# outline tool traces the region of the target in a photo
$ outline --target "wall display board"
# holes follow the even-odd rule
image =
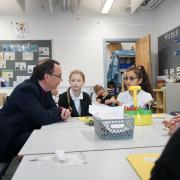
[[[179,78],[180,78],[180,25],[172,30],[166,33],[159,37],[158,38],[158,49],[159,67],[159,75],[164,75],[170,78],[176,76]]]
[[[48,58],[52,59],[52,41],[50,40],[1,40],[0,43],[0,76],[1,86],[8,87],[14,87],[18,84],[31,76],[34,66],[36,65],[38,61],[43,59]]]

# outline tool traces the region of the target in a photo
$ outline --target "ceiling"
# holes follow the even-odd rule
[[[101,9],[104,2],[104,0],[0,0],[0,15],[25,15],[44,14],[51,15],[61,13],[65,14],[92,15],[100,15]],[[136,12],[142,9],[151,10],[155,8],[153,7],[154,8],[148,7],[147,9],[147,5],[143,6],[144,7],[140,6],[140,4],[150,2],[148,1],[158,2],[157,4],[165,0],[115,0],[115,1],[108,15],[111,16],[118,16],[124,14],[130,14]],[[132,5],[134,3],[133,7],[137,8],[132,13]]]

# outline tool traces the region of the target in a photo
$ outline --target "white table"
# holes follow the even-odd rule
[[[55,129],[70,128],[74,128],[85,127],[89,127],[86,123],[81,121],[77,118],[75,117],[70,117],[72,118],[68,118],[68,120],[61,122],[55,123],[50,125],[42,126],[40,130],[44,130]]]
[[[58,164],[60,162],[52,161],[54,160],[48,161],[29,161],[38,157],[38,155],[25,156],[19,166],[12,180],[51,180],[49,179],[56,180],[121,180],[119,179],[126,180],[139,180],[139,178],[127,160],[127,156],[130,154],[139,153],[161,153],[163,148],[153,147],[155,148],[147,148],[129,149],[111,150],[103,151],[99,151],[83,152],[87,164],[78,165],[74,166],[67,166],[63,167]],[[53,156],[55,155],[50,155]]]
[[[169,137],[162,129],[163,127],[160,120],[155,119],[153,125],[147,126],[135,126],[134,133],[134,138],[127,140],[102,140],[96,135],[94,131],[94,127],[84,128],[75,128],[55,129],[51,129],[44,131],[34,131],[23,147],[19,153],[19,155],[39,154],[44,153],[54,153],[57,149],[61,149],[66,152],[88,151],[99,150],[121,149],[145,147],[156,147],[165,146],[169,138]]]
[[[56,123],[44,126],[42,126],[40,130],[44,130],[55,129],[70,128],[74,128],[85,127],[89,127],[86,123],[81,121],[76,117],[70,117],[72,118],[68,118],[68,120],[61,122]],[[173,117],[172,116],[167,114],[162,115],[168,119],[169,117],[169,119]],[[161,123],[162,121],[157,118],[155,119]]]

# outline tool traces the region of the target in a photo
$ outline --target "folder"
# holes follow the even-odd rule
[[[141,154],[136,154],[128,155],[127,159],[128,159],[129,162],[133,168],[136,172],[139,177],[143,180],[148,180],[150,179],[151,171],[154,165],[155,161],[159,158],[160,154],[154,153],[145,153]]]

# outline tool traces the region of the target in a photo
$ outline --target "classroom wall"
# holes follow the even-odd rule
[[[67,86],[68,84],[68,78],[69,72],[73,69],[78,68],[84,71],[86,75],[86,85],[91,86],[97,83],[104,84],[103,53],[103,38],[138,38],[150,33],[152,40],[151,42],[152,46],[152,58],[153,84],[155,84],[155,78],[157,74],[157,40],[158,36],[166,32],[179,25],[180,12],[178,11],[178,7],[180,7],[180,0],[166,0],[155,12],[144,12],[138,13],[124,17],[113,17],[109,18],[105,16],[93,17],[78,17],[71,15],[53,15],[24,17],[10,17],[0,16],[0,39],[4,40],[7,39],[17,39],[15,35],[15,22],[19,22],[23,21],[28,23],[30,31],[30,36],[26,39],[53,39],[53,57],[62,63],[63,71],[63,80],[62,85]]]
[[[61,62],[63,70],[63,80],[62,85],[68,85],[68,77],[70,70],[78,68],[85,72],[86,78],[86,85],[91,86],[97,83],[104,84],[103,61],[103,38],[138,38],[144,36],[149,33],[152,33],[152,13],[147,13],[146,15],[142,14],[119,18],[119,17],[110,18],[104,17],[81,17],[78,19],[74,16],[68,15],[64,16],[60,15],[48,16],[14,17],[0,17],[0,39],[16,39],[14,23],[17,22],[24,21],[28,23],[30,31],[30,35],[28,39],[53,39],[53,57]]]
[[[68,84],[68,75],[71,70],[77,68],[82,69],[86,75],[86,85],[91,86],[97,83],[104,84],[103,63],[103,38],[136,38],[141,37],[149,33],[151,34],[152,66],[153,84],[155,84],[155,78],[157,74],[158,65],[157,62],[157,56],[158,48],[157,44],[158,36],[172,29],[180,24],[180,12],[178,8],[180,7],[180,0],[165,0],[165,2],[159,6],[155,12],[147,12],[133,15],[128,17],[121,17],[107,18],[106,16],[92,17],[83,17],[77,18],[76,16],[68,15],[41,16],[21,17],[10,17],[0,16],[0,39],[4,40],[9,39],[16,39],[15,32],[15,22],[19,22],[24,21],[28,23],[30,31],[30,35],[27,39],[53,39],[53,57],[61,62],[63,69],[63,81],[62,85],[67,86]]]
[[[165,0],[156,10],[153,16],[154,22],[154,27],[155,31],[152,31],[152,52],[154,55],[152,60],[153,62],[153,66],[154,74],[158,75],[158,36],[160,36],[165,33],[171,30],[180,25],[180,13],[179,9],[180,5],[180,1],[178,0]]]

